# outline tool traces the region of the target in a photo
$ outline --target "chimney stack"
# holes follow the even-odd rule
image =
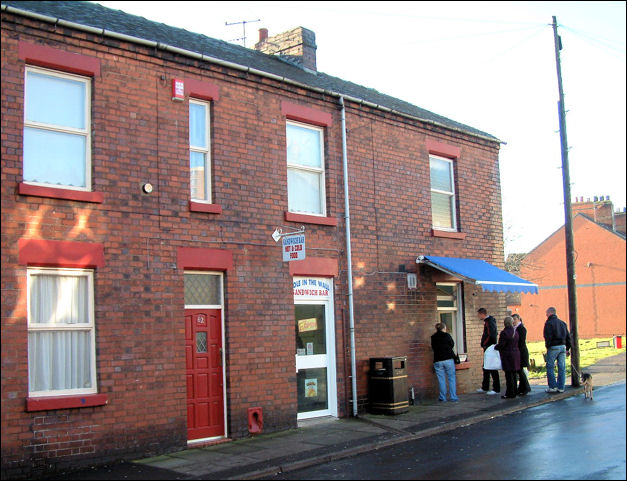
[[[303,27],[298,27],[289,31],[276,35],[272,37],[268,37],[268,30],[264,28],[259,30],[259,42],[254,46],[255,50],[272,55],[277,55],[290,60],[307,70],[316,71],[316,54],[315,33]]]
[[[266,28],[260,28],[259,31],[259,40],[258,44],[259,44],[267,40],[268,36],[268,29]]]
[[[613,230],[616,228],[614,208],[609,195],[605,196],[594,196],[592,201],[588,197],[584,203],[583,201],[583,197],[572,205],[572,213],[573,217],[580,213],[584,214],[591,218],[596,223],[607,227]]]

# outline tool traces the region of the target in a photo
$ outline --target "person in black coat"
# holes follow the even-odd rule
[[[484,322],[484,328],[481,340],[481,346],[484,352],[490,346],[497,343],[497,326],[496,319],[492,316],[487,314],[487,310],[485,308],[481,308],[477,311],[479,319]],[[494,395],[500,392],[500,387],[499,370],[487,370],[483,369],[483,379],[481,387],[476,391],[480,393],[485,393],[490,395]],[[490,378],[492,378],[493,389],[489,390]]]
[[[455,354],[453,350],[454,346],[454,341],[447,331],[445,323],[438,323],[435,325],[436,331],[431,337],[431,343],[434,355],[434,369],[438,380],[439,390],[439,401],[443,402],[447,402],[447,391],[446,386],[448,381],[449,400],[457,403],[458,399],[456,392],[456,372],[454,360]]]
[[[500,352],[502,368],[505,372],[506,382],[506,394],[501,398],[515,398],[517,391],[517,373],[520,369],[520,353],[518,345],[519,340],[519,336],[513,326],[513,321],[512,317],[508,316],[504,318],[504,327],[499,336],[499,340],[494,349]]]
[[[513,314],[512,316],[514,324],[514,328],[519,336],[519,343],[518,343],[520,354],[520,369],[518,372],[518,383],[517,394],[520,396],[528,394],[531,390],[525,370],[525,368],[529,368],[529,352],[526,343],[526,339],[527,331],[525,326],[523,325],[522,320],[518,314]]]

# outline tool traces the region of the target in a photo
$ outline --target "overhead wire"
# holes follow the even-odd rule
[[[587,41],[592,45],[598,48],[602,47],[603,49],[607,49],[615,51],[625,57],[625,50],[624,45],[622,48],[611,44],[611,41],[598,37],[594,37],[584,32],[565,25],[560,24],[560,27],[569,32]]]

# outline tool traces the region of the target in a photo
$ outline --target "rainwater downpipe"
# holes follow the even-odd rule
[[[354,322],[353,293],[352,262],[350,224],[349,190],[347,152],[345,107],[344,102],[344,97],[340,95],[339,100],[341,108],[342,144],[342,153],[344,184],[345,210],[346,242],[347,262],[347,273],[349,316],[351,367],[352,403],[354,417],[358,417],[357,394],[356,369]]]

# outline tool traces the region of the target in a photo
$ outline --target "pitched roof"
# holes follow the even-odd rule
[[[372,89],[319,72],[310,72],[284,61],[277,57],[182,29],[156,22],[118,10],[110,9],[95,3],[83,1],[18,1],[2,0],[3,9],[7,6],[74,23],[171,46],[248,67],[294,81],[311,87],[362,100],[412,117],[496,142],[501,142],[498,138],[469,126],[452,120]]]
[[[581,216],[585,218],[589,221],[595,224],[605,230],[615,235],[624,240],[626,239],[626,235],[616,230],[614,230],[609,226],[606,224],[596,221],[590,216],[586,214],[583,213],[579,213],[574,217]]]

